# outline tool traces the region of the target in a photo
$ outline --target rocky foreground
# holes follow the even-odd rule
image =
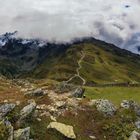
[[[18,80],[14,81],[11,81],[13,85],[16,85],[21,92],[17,94],[21,94],[24,96],[24,100],[4,100],[0,105],[0,140],[57,140],[73,139],[80,140],[104,140],[140,140],[140,105],[133,101],[129,101],[125,100],[118,106],[113,105],[111,102],[105,99],[91,100],[86,99],[84,92],[84,88],[63,83],[59,84],[54,87],[50,87],[42,85],[41,87],[37,87],[38,83],[36,84],[32,84],[27,81]]]

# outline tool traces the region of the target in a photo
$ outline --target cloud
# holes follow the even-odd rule
[[[113,43],[122,48],[128,49],[134,52],[138,52],[134,49],[135,44],[140,45],[140,40],[136,41],[132,38],[140,33],[140,22],[139,18],[140,8],[140,0],[115,0],[117,1],[109,0],[82,0],[84,1],[78,0],[27,0],[0,0],[1,5],[0,6],[0,34],[17,30],[19,31],[19,36],[26,38],[37,38],[46,39],[52,41],[54,40],[59,41],[69,41],[75,38],[91,36],[100,39]],[[133,39],[134,44],[129,44]]]

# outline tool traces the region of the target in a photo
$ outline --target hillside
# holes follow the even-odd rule
[[[119,48],[115,46],[93,38],[87,38],[75,41],[73,43],[65,44],[60,44],[44,42],[37,40],[28,40],[18,39],[10,37],[6,34],[4,37],[7,39],[4,45],[0,47],[0,73],[9,77],[31,78],[40,79],[44,78],[47,79],[52,79],[58,81],[66,81],[69,83],[85,84],[90,85],[97,83],[130,82],[140,82],[140,71],[139,73],[140,65],[140,56]]]
[[[125,50],[120,49],[111,44],[110,44],[100,41],[93,39],[84,39],[86,40],[76,42],[70,45],[65,51],[57,52],[57,54],[53,53],[49,56],[45,58],[45,60],[32,71],[28,76],[30,76],[34,78],[47,78],[56,80],[61,81],[65,81],[69,80],[69,82],[73,82],[82,83],[82,79],[74,75],[78,73],[77,72],[78,69],[80,75],[86,82],[86,84],[100,83],[121,82],[139,82],[140,80],[140,71],[139,73],[140,65],[140,56],[133,54],[132,53]],[[80,60],[80,69],[78,63]],[[71,78],[74,77],[75,76],[75,78]]]

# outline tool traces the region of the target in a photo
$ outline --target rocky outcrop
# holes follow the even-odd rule
[[[23,108],[20,112],[20,120],[27,118],[35,109],[36,108],[36,104],[34,100],[33,102],[32,102],[28,105]]]
[[[98,111],[103,113],[105,115],[110,116],[114,115],[115,111],[116,113],[116,108],[112,103],[107,100],[99,99],[101,100],[97,100],[95,104]]]
[[[134,130],[128,140],[140,140],[140,133],[139,133],[135,131]]]
[[[15,131],[14,132],[14,140],[30,140],[30,127],[28,127],[23,129],[19,129]]]
[[[72,93],[73,97],[80,98],[81,98],[85,95],[84,94],[85,89],[78,87],[80,88],[78,88]]]
[[[16,105],[11,103],[11,104],[6,103],[6,104],[1,105],[0,108],[0,120],[4,117],[15,108]]]
[[[51,122],[48,126],[47,128],[50,130],[54,130],[58,132],[64,136],[65,137],[69,139],[76,139],[76,135],[75,134],[72,126],[63,124],[61,123],[55,122]]]
[[[38,89],[31,91],[28,92],[23,95],[27,96],[32,96],[36,97],[43,96],[47,94],[46,92],[39,88],[40,89]]]
[[[76,89],[76,86],[75,86],[71,84],[67,84],[66,82],[62,82],[56,86],[55,92],[57,93],[61,93],[70,92]]]

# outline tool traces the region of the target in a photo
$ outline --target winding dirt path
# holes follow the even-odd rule
[[[81,62],[82,64],[82,62],[85,57],[85,53],[82,51],[81,52],[81,57],[79,61],[78,62],[78,66],[79,66],[76,70],[76,74],[70,78],[70,79],[65,82],[68,83],[76,77],[78,77],[83,81],[82,85],[84,86],[86,84],[86,80],[82,77],[80,75],[80,70],[82,67]]]

